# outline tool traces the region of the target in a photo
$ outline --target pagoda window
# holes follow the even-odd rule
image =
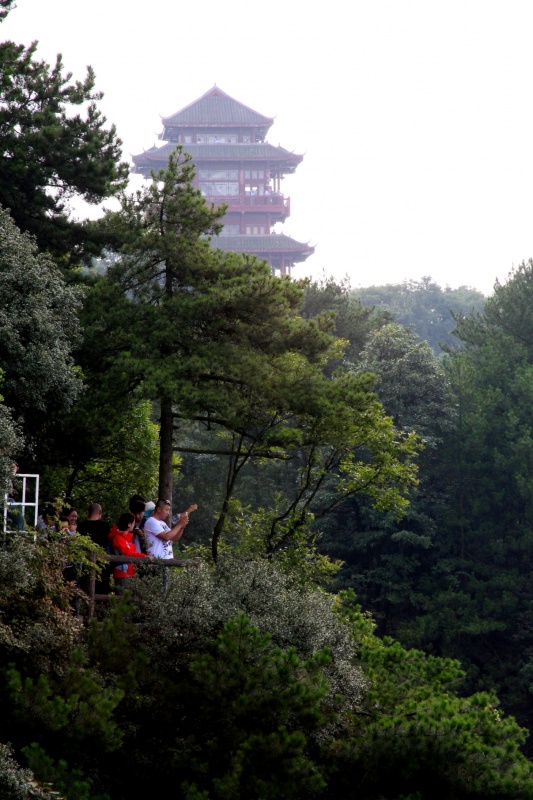
[[[237,196],[239,192],[239,187],[238,182],[222,181],[199,181],[199,188],[203,195],[212,197],[216,196],[218,197]]]
[[[184,135],[183,138],[183,143],[187,144],[192,143],[193,139],[192,135]]]
[[[237,134],[228,134],[220,133],[218,134],[209,134],[207,137],[207,142],[211,144],[215,144],[226,143],[233,144],[237,143]]]
[[[199,143],[205,143],[207,142],[207,138],[206,134],[198,134],[196,138],[196,142]]]
[[[245,184],[245,195],[256,196],[260,195],[261,196],[265,194],[265,189],[264,184],[255,182]]]
[[[245,170],[244,173],[245,179],[264,179],[265,177],[265,171],[263,170]]]
[[[252,142],[252,138],[251,134],[243,134],[242,138],[242,142],[245,143],[250,143]]]
[[[200,169],[198,172],[198,176],[200,180],[214,181],[227,180],[233,181],[238,179],[238,170],[232,169],[212,169],[208,170],[204,169]]]
[[[221,235],[239,235],[240,231],[240,228],[238,224],[230,224],[228,225],[224,225],[224,226],[222,230]]]
[[[246,225],[246,235],[260,235],[266,233],[266,229],[264,225]]]

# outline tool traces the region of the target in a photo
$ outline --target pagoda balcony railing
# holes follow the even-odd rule
[[[208,196],[206,199],[216,203],[223,203],[228,205],[229,209],[234,210],[244,208],[252,208],[256,211],[269,212],[275,211],[285,216],[290,216],[290,198],[287,198],[280,194],[273,193],[268,195],[252,195],[248,194],[239,196]]]

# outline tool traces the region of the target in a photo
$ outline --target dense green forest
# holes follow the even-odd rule
[[[366,306],[373,307],[376,311],[392,315],[392,319],[407,328],[411,329],[423,340],[427,341],[438,356],[443,350],[452,347],[457,347],[458,341],[454,335],[455,317],[462,317],[481,312],[486,299],[479,291],[467,286],[462,286],[457,289],[447,287],[443,289],[434,282],[429,275],[417,281],[411,280],[398,284],[360,288],[354,291],[354,295]]]
[[[530,582],[533,540],[533,419],[533,262],[522,263],[486,301],[475,289],[443,290],[430,281],[355,291],[328,278],[316,282],[273,277],[268,264],[209,246],[225,210],[208,206],[193,185],[194,164],[178,147],[167,168],[136,194],[128,194],[119,138],[99,112],[94,74],[73,81],[59,59],[53,67],[36,59],[35,49],[4,41],[0,49],[0,471],[9,483],[13,460],[41,478],[41,500],[85,507],[97,500],[113,522],[133,494],[172,496],[174,509],[200,504],[180,549],[187,566],[174,570],[164,591],[158,565],[144,564],[131,592],[101,604],[90,620],[85,593],[64,575],[67,563],[88,575],[105,563],[105,553],[86,537],[28,531],[3,535],[0,545],[0,798],[6,799],[122,800],[151,793],[193,800],[323,798],[375,800],[533,798],[533,773],[527,736],[533,725],[533,589]],[[115,195],[121,207],[93,222],[72,222],[65,201],[76,194],[94,203]],[[13,0],[0,0],[0,21],[10,10]]]

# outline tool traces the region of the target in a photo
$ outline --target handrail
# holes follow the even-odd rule
[[[102,557],[111,563],[127,563],[158,567],[188,567],[201,568],[202,562],[200,558],[188,559],[164,559],[156,558],[150,559],[137,556],[113,555],[105,553]],[[95,601],[105,601],[109,600],[110,594],[96,594],[95,590],[96,580],[96,576],[93,571],[89,580],[89,592],[87,596],[88,600],[89,610],[88,617],[92,618],[94,614]],[[91,560],[96,564],[97,557],[97,553],[91,553]]]
[[[170,566],[184,567],[189,566],[200,567],[202,563],[200,559],[177,559],[173,558],[169,559],[153,558],[142,558],[142,555],[138,556],[113,555],[105,553],[105,559],[114,563],[127,563],[139,565]]]

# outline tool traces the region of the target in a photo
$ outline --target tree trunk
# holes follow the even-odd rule
[[[218,548],[219,542],[224,526],[229,508],[229,503],[232,496],[238,474],[249,458],[249,453],[245,454],[241,459],[240,456],[243,440],[242,436],[238,438],[238,446],[236,446],[236,441],[237,437],[233,436],[233,449],[236,453],[230,457],[229,461],[227,478],[226,483],[226,491],[222,507],[213,531],[211,547],[212,555],[215,564],[218,556]]]
[[[161,398],[160,432],[160,447],[159,470],[159,499],[168,499],[172,504],[173,480],[173,468],[172,464],[173,456],[173,425],[172,402],[167,398]]]

